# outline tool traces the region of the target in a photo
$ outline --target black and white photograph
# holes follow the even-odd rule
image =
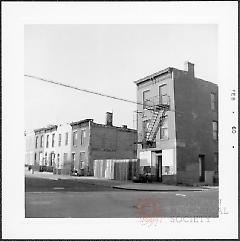
[[[159,4],[159,8],[152,8],[153,14],[163,13],[166,6],[165,18],[145,18],[143,8],[154,4],[127,5],[118,3],[104,3],[106,7],[92,3],[59,3],[50,4],[42,3],[26,4],[26,13],[15,26],[21,34],[20,49],[22,62],[15,71],[8,66],[8,79],[20,73],[19,80],[8,80],[3,78],[3,87],[8,86],[8,102],[14,113],[3,126],[8,143],[12,143],[4,153],[10,153],[15,159],[8,159],[3,154],[3,173],[6,162],[8,166],[2,180],[12,180],[5,189],[10,192],[12,185],[17,189],[3,203],[10,199],[20,206],[15,215],[23,227],[19,232],[19,238],[88,238],[95,234],[105,238],[147,237],[146,233],[150,232],[149,238],[196,238],[237,237],[237,148],[237,59],[234,51],[237,51],[236,6],[233,2],[216,3],[217,11],[215,19],[189,13],[187,22],[182,13],[171,15],[166,13],[177,12],[177,3]],[[9,227],[14,209],[7,216],[8,225],[6,237],[17,237],[18,233],[11,234]],[[207,15],[214,6],[214,2],[209,2],[209,7],[198,2]],[[60,232],[41,232],[50,225]],[[118,234],[120,225],[126,226],[126,234]],[[112,230],[108,235],[104,231],[106,225]],[[13,6],[5,5],[6,11],[11,12]],[[226,25],[233,26],[232,30],[227,34]],[[13,16],[5,14],[6,23]],[[3,44],[8,40],[3,30]],[[48,15],[55,6],[56,14]],[[7,55],[3,55],[3,59],[9,65]],[[189,12],[188,4],[184,3],[185,11]],[[223,18],[218,14],[227,9]],[[170,230],[176,228],[176,237]],[[77,9],[82,12],[83,16],[77,15]],[[141,22],[139,17],[140,11],[143,15]],[[232,18],[226,21],[232,11]],[[232,228],[228,228],[229,223],[233,224]],[[17,83],[12,92],[13,83]],[[12,42],[14,38],[8,33]],[[45,10],[47,15],[41,15]],[[99,15],[92,17],[99,11]],[[147,8],[148,15],[151,10]],[[13,55],[14,49],[9,54]]]

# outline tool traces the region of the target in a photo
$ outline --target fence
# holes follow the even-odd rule
[[[118,159],[120,160],[112,159],[107,159],[105,160],[94,160],[94,176],[100,178],[112,179],[117,180],[132,180],[133,176],[136,176],[138,172],[138,163],[137,159]]]

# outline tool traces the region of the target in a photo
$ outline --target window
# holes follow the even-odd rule
[[[86,131],[87,130],[83,129],[81,131],[81,144],[82,146],[85,142],[86,135]]]
[[[37,153],[35,153],[34,158],[35,162],[37,159]]]
[[[61,134],[59,134],[58,145],[59,146],[61,146]]]
[[[57,154],[57,161],[56,166],[59,170],[60,164],[60,154]]]
[[[151,104],[149,103],[150,101],[150,92],[151,91],[147,90],[143,92],[143,109],[145,109],[147,105]]]
[[[39,147],[38,146],[38,136],[36,136],[35,143],[35,148]]]
[[[211,110],[216,110],[216,94],[215,93],[211,93],[210,95],[211,103]]]
[[[218,122],[217,121],[213,121],[212,124],[213,134],[213,138],[214,140],[218,140]]]
[[[65,145],[68,145],[68,132],[66,132],[65,135]]]
[[[214,169],[216,174],[218,174],[218,152],[215,152],[214,155]]]
[[[43,135],[41,135],[40,147],[43,147]]]
[[[160,139],[168,139],[168,119],[166,116],[162,121],[162,123],[160,127]]]
[[[54,147],[55,142],[54,144],[55,139],[54,141],[55,137],[55,133],[53,133],[52,136],[52,147]]]
[[[50,147],[49,146],[49,135],[47,135],[46,138],[46,148]]]
[[[73,132],[73,146],[76,146],[77,144],[77,131]]]
[[[45,163],[46,166],[47,164],[47,151],[45,154],[45,159],[44,157]]]
[[[84,164],[85,156],[85,152],[80,152],[79,159],[79,169],[84,169]]]
[[[150,120],[146,120],[144,121],[143,122],[143,132],[146,139],[148,137],[149,129],[149,124]]]
[[[168,104],[167,88],[167,85],[165,84],[160,86],[159,87],[159,103],[162,104]]]

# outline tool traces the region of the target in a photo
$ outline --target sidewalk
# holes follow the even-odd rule
[[[216,190],[219,188],[217,187],[206,186],[194,187],[178,185],[170,185],[159,183],[133,183],[131,180],[127,181],[111,180],[103,178],[98,178],[91,176],[83,176],[77,177],[79,176],[60,175],[44,172],[37,172],[35,171],[33,175],[31,172],[26,171],[24,175],[39,178],[46,178],[56,180],[75,180],[81,183],[85,183],[95,185],[110,187],[117,189],[129,190],[140,191],[157,191],[161,192],[178,191],[199,191]]]

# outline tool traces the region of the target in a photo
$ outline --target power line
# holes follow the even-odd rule
[[[113,96],[105,94],[98,92],[93,91],[81,88],[69,85],[59,82],[51,80],[49,80],[39,77],[31,75],[25,74],[23,75],[30,78],[31,78],[40,80],[46,82],[54,84],[77,90],[89,93],[106,97],[118,100],[123,101],[130,103],[136,104],[143,105],[143,103],[135,102],[136,101],[126,99]]]
[[[123,101],[134,104],[140,105],[144,105],[143,103],[134,101],[132,100],[127,99],[113,96],[98,92],[77,87],[69,85],[56,81],[50,80],[43,78],[31,75],[25,74],[23,75],[26,77],[27,77],[40,80],[45,82],[53,84],[58,85],[69,88],[85,92],[92,94],[93,94],[105,97],[111,98],[117,100]],[[183,113],[178,111],[168,109],[168,111],[176,112]],[[145,105],[146,107],[146,104]]]

